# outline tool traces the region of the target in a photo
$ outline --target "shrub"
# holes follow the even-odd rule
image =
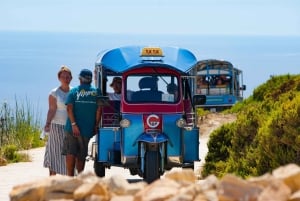
[[[9,162],[17,162],[28,161],[29,159],[28,155],[24,153],[20,153],[19,154],[18,149],[16,145],[4,145],[6,146],[2,147],[3,157]]]
[[[37,147],[44,146],[44,141],[39,140],[41,130],[40,121],[38,115],[31,107],[30,101],[26,100],[26,104],[20,104],[16,99],[14,108],[7,103],[3,103],[0,109],[1,124],[0,137],[0,153],[2,153],[2,158],[0,154],[0,158],[9,160],[7,162],[16,162],[24,160],[29,157],[24,154],[19,153],[16,151]]]
[[[237,120],[233,123],[215,131],[211,136],[208,146],[209,151],[206,158],[206,163],[203,169],[206,175],[214,173],[218,176],[222,176],[226,173],[232,173],[244,177],[261,175],[271,171],[280,166],[290,163],[300,164],[300,75],[283,75],[281,76],[273,76],[264,84],[255,89],[253,95],[241,103],[235,105],[230,111],[237,113]]]
[[[222,176],[224,172],[226,165],[224,165],[229,157],[229,150],[231,149],[232,129],[233,124],[226,124],[224,125],[223,125],[218,129],[211,133],[209,142],[207,144],[209,152],[208,152],[206,157],[205,160],[206,161],[204,167],[202,171],[202,176],[207,176],[210,174],[214,174],[217,176]]]

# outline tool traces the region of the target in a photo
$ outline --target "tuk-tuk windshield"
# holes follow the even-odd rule
[[[152,75],[146,74],[148,75],[129,75],[126,80],[125,88],[126,94],[126,101],[130,103],[143,103],[147,102],[164,103],[169,103],[167,104],[178,102],[180,93],[179,95],[178,80],[176,76],[170,75]]]

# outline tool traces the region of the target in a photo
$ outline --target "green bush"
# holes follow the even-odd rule
[[[8,145],[4,146],[3,150],[3,154],[5,158],[9,160],[13,160],[15,157],[17,149],[18,150],[16,146],[14,145]]]
[[[0,109],[1,124],[0,137],[0,153],[2,153],[2,156],[10,162],[16,162],[26,160],[26,155],[18,153],[17,151],[22,150],[26,150],[32,148],[44,146],[44,141],[40,141],[40,135],[41,129],[40,118],[37,113],[32,108],[30,102],[26,99],[26,104],[22,103],[20,104],[16,99],[14,107],[13,107],[7,103],[3,103]]]
[[[230,111],[237,113],[237,120],[233,123],[222,127],[214,132],[211,136],[208,146],[209,151],[206,158],[206,163],[203,171],[205,175],[211,174],[215,174],[220,177],[227,173],[232,173],[244,177],[261,175],[283,165],[290,163],[300,164],[300,75],[283,75],[281,76],[273,76],[264,84],[255,89],[252,96],[242,102],[235,105]]]
[[[207,145],[209,151],[206,156],[205,161],[205,165],[201,173],[204,177],[210,174],[214,174],[217,176],[222,176],[225,171],[226,167],[226,161],[228,160],[229,156],[229,152],[231,148],[232,144],[231,145],[232,133],[232,128],[233,124],[226,124],[221,126],[221,127],[210,134],[210,138]]]
[[[17,162],[28,161],[29,159],[28,155],[23,153],[19,153],[18,150],[17,146],[15,145],[4,145],[6,146],[2,147],[2,152],[3,152],[2,154],[5,159],[9,162],[13,162],[13,163]]]

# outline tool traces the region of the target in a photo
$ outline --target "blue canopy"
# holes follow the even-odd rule
[[[190,70],[197,62],[195,55],[190,51],[186,49],[175,47],[155,47],[152,49],[161,50],[162,55],[148,56],[142,55],[143,49],[149,46],[126,46],[124,47],[116,48],[99,53],[97,58],[96,65],[98,65],[117,73],[121,73],[130,69],[138,67],[142,65],[155,66],[167,66],[175,69],[182,72],[186,72]]]

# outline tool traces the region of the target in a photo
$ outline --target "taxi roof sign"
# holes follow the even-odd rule
[[[144,47],[141,52],[141,55],[139,56],[146,57],[163,57],[163,52],[161,48],[157,47]]]

